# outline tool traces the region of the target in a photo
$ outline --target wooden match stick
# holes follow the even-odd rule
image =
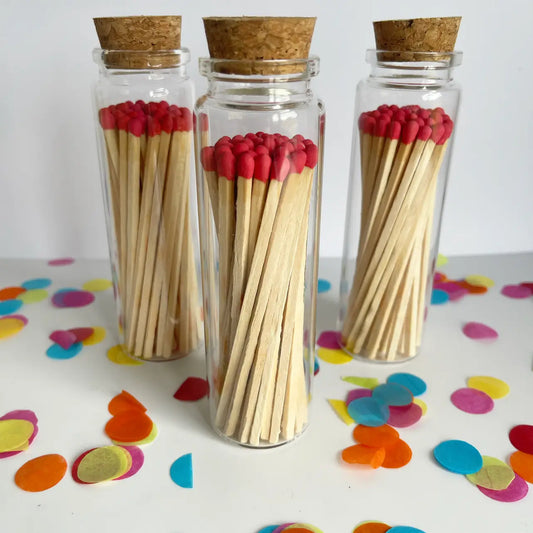
[[[123,289],[120,297],[123,315],[125,317],[127,306],[127,293],[128,263],[127,236],[128,224],[127,220],[128,214],[128,131],[127,131],[129,119],[128,115],[122,114],[117,120],[119,147],[119,185],[120,207],[120,240],[121,244],[120,257],[119,261],[121,266],[121,285]]]
[[[271,167],[268,191],[254,254],[251,266],[238,324],[225,375],[216,415],[216,425],[220,428],[224,427],[229,409],[234,407],[238,413],[241,405],[233,406],[234,396],[234,390],[238,376],[247,368],[248,372],[252,362],[251,356],[245,360],[243,352],[244,344],[248,335],[258,335],[261,323],[251,325],[259,285],[268,250],[269,243],[283,185],[291,166],[286,155],[277,153],[274,158]],[[239,400],[242,404],[242,390],[246,383],[239,383]],[[257,304],[266,307],[267,300],[258,299]],[[236,425],[235,419],[232,425]]]
[[[214,222],[218,233],[218,207],[219,209],[218,200],[218,176],[216,171],[215,150],[214,146],[203,146],[201,149],[201,162],[210,199]]]

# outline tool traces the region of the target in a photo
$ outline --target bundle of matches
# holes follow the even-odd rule
[[[214,146],[203,146],[200,157],[209,194],[219,249],[219,366],[217,373],[219,395],[215,423],[220,432],[245,444],[276,443],[291,439],[305,427],[307,420],[307,390],[304,363],[304,281],[307,252],[308,219],[314,172],[318,157],[317,145],[299,134],[290,139],[284,135],[258,133],[219,138]]]
[[[442,108],[423,109],[416,105],[403,107],[383,105],[374,111],[362,113],[359,120],[362,186],[362,203],[361,228],[356,269],[342,330],[342,344],[348,351],[373,359],[397,360],[413,356],[420,344],[427,297],[431,285],[432,267],[430,263],[436,187],[439,172],[453,128],[453,122]]]
[[[166,359],[186,354],[195,349],[199,341],[200,312],[189,208],[190,155],[192,135],[192,114],[188,108],[171,105],[164,101],[146,103],[140,100],[134,103],[130,101],[99,109],[99,119],[103,132],[108,164],[107,195],[114,223],[118,262],[118,290],[120,297],[124,344],[129,354],[146,359]]]

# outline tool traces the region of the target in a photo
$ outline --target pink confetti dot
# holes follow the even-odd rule
[[[472,414],[484,414],[490,412],[494,406],[494,401],[489,395],[482,391],[471,388],[462,388],[455,391],[450,398],[455,407],[465,412]]]
[[[522,285],[506,285],[501,289],[501,294],[510,298],[519,299],[527,298],[532,295],[532,291],[529,287]]]
[[[28,324],[28,319],[26,316],[18,314],[13,314],[11,315],[6,315],[1,317],[1,319],[8,319],[12,318],[17,319],[21,321],[26,325]]]
[[[352,390],[348,392],[347,397],[345,402],[346,404],[347,405],[353,401],[360,398],[367,397],[371,397],[372,395],[372,390],[367,388],[358,388]]]
[[[340,338],[340,331],[335,331],[329,330],[327,331],[323,331],[320,335],[317,341],[317,345],[324,348],[333,349],[339,349],[340,347],[338,339]]]
[[[434,284],[433,288],[445,291],[449,295],[449,299],[453,301],[457,300],[468,294],[468,290],[463,287],[452,281],[447,281],[445,282],[441,282]]]
[[[71,332],[62,330],[56,330],[50,334],[49,338],[64,349],[67,350],[77,341],[75,334]]]
[[[528,288],[532,291],[533,294],[533,282],[521,282],[520,285]]]
[[[57,292],[52,298],[52,302],[54,306],[62,308],[66,308],[81,307],[88,305],[93,302],[95,298],[93,293],[86,291],[75,291],[63,292]]]
[[[422,408],[418,405],[414,403],[406,406],[389,406],[390,414],[387,423],[393,427],[402,428],[409,427],[419,421],[422,416]]]
[[[493,340],[498,338],[498,334],[496,330],[482,323],[476,322],[469,322],[463,326],[463,333],[468,337],[475,340]]]
[[[65,257],[67,258],[61,258],[55,259],[48,261],[48,265],[51,266],[64,266],[72,264],[74,261],[74,259],[70,257]]]
[[[500,490],[487,489],[478,485],[478,489],[487,496],[495,500],[503,502],[514,502],[522,499],[528,494],[528,485],[519,475],[515,474],[515,478],[506,489]]]

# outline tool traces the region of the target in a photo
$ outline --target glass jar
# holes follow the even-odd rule
[[[353,142],[340,289],[340,345],[350,354],[372,361],[399,361],[411,358],[417,354],[421,343],[422,329],[431,295],[442,212],[460,94],[460,90],[453,78],[454,68],[461,64],[461,52],[409,52],[408,60],[400,61],[394,52],[368,50],[366,59],[371,66],[370,76],[357,85]],[[360,225],[355,215],[359,202],[359,181],[361,185],[361,208]]]
[[[129,356],[156,361],[169,360],[184,356],[197,348],[201,337],[201,309],[198,289],[194,191],[190,187],[191,174],[193,85],[185,70],[190,57],[187,49],[160,51],[119,51],[96,49],[92,55],[99,68],[99,78],[94,88],[97,137],[106,216],[109,248],[121,339],[124,350]]]
[[[200,59],[200,71],[208,80],[208,92],[196,104],[197,183],[204,296],[207,371],[210,388],[210,413],[213,428],[224,437],[247,446],[273,446],[292,440],[305,429],[314,363],[316,296],[321,183],[321,167],[324,126],[324,107],[310,89],[311,78],[318,74],[319,60],[313,57],[305,60],[267,60],[257,61]]]

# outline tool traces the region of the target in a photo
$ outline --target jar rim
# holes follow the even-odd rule
[[[257,60],[212,58],[206,57],[199,58],[199,68],[200,74],[210,79],[212,78],[224,81],[238,81],[245,78],[247,82],[252,79],[260,82],[285,81],[302,81],[318,75],[320,66],[320,60],[318,56],[312,55],[307,58],[293,59],[265,59]]]
[[[366,62],[372,65],[391,68],[404,69],[416,69],[429,70],[448,69],[462,65],[463,51],[399,51],[375,49],[367,49],[365,57]]]
[[[188,48],[182,47],[183,48],[168,50],[115,50],[99,48],[94,48],[92,53],[94,62],[108,69],[126,70],[130,69],[135,70],[141,70],[164,69],[182,67],[190,62],[190,52]],[[143,66],[126,66],[123,61],[126,56],[132,65],[140,64]]]

